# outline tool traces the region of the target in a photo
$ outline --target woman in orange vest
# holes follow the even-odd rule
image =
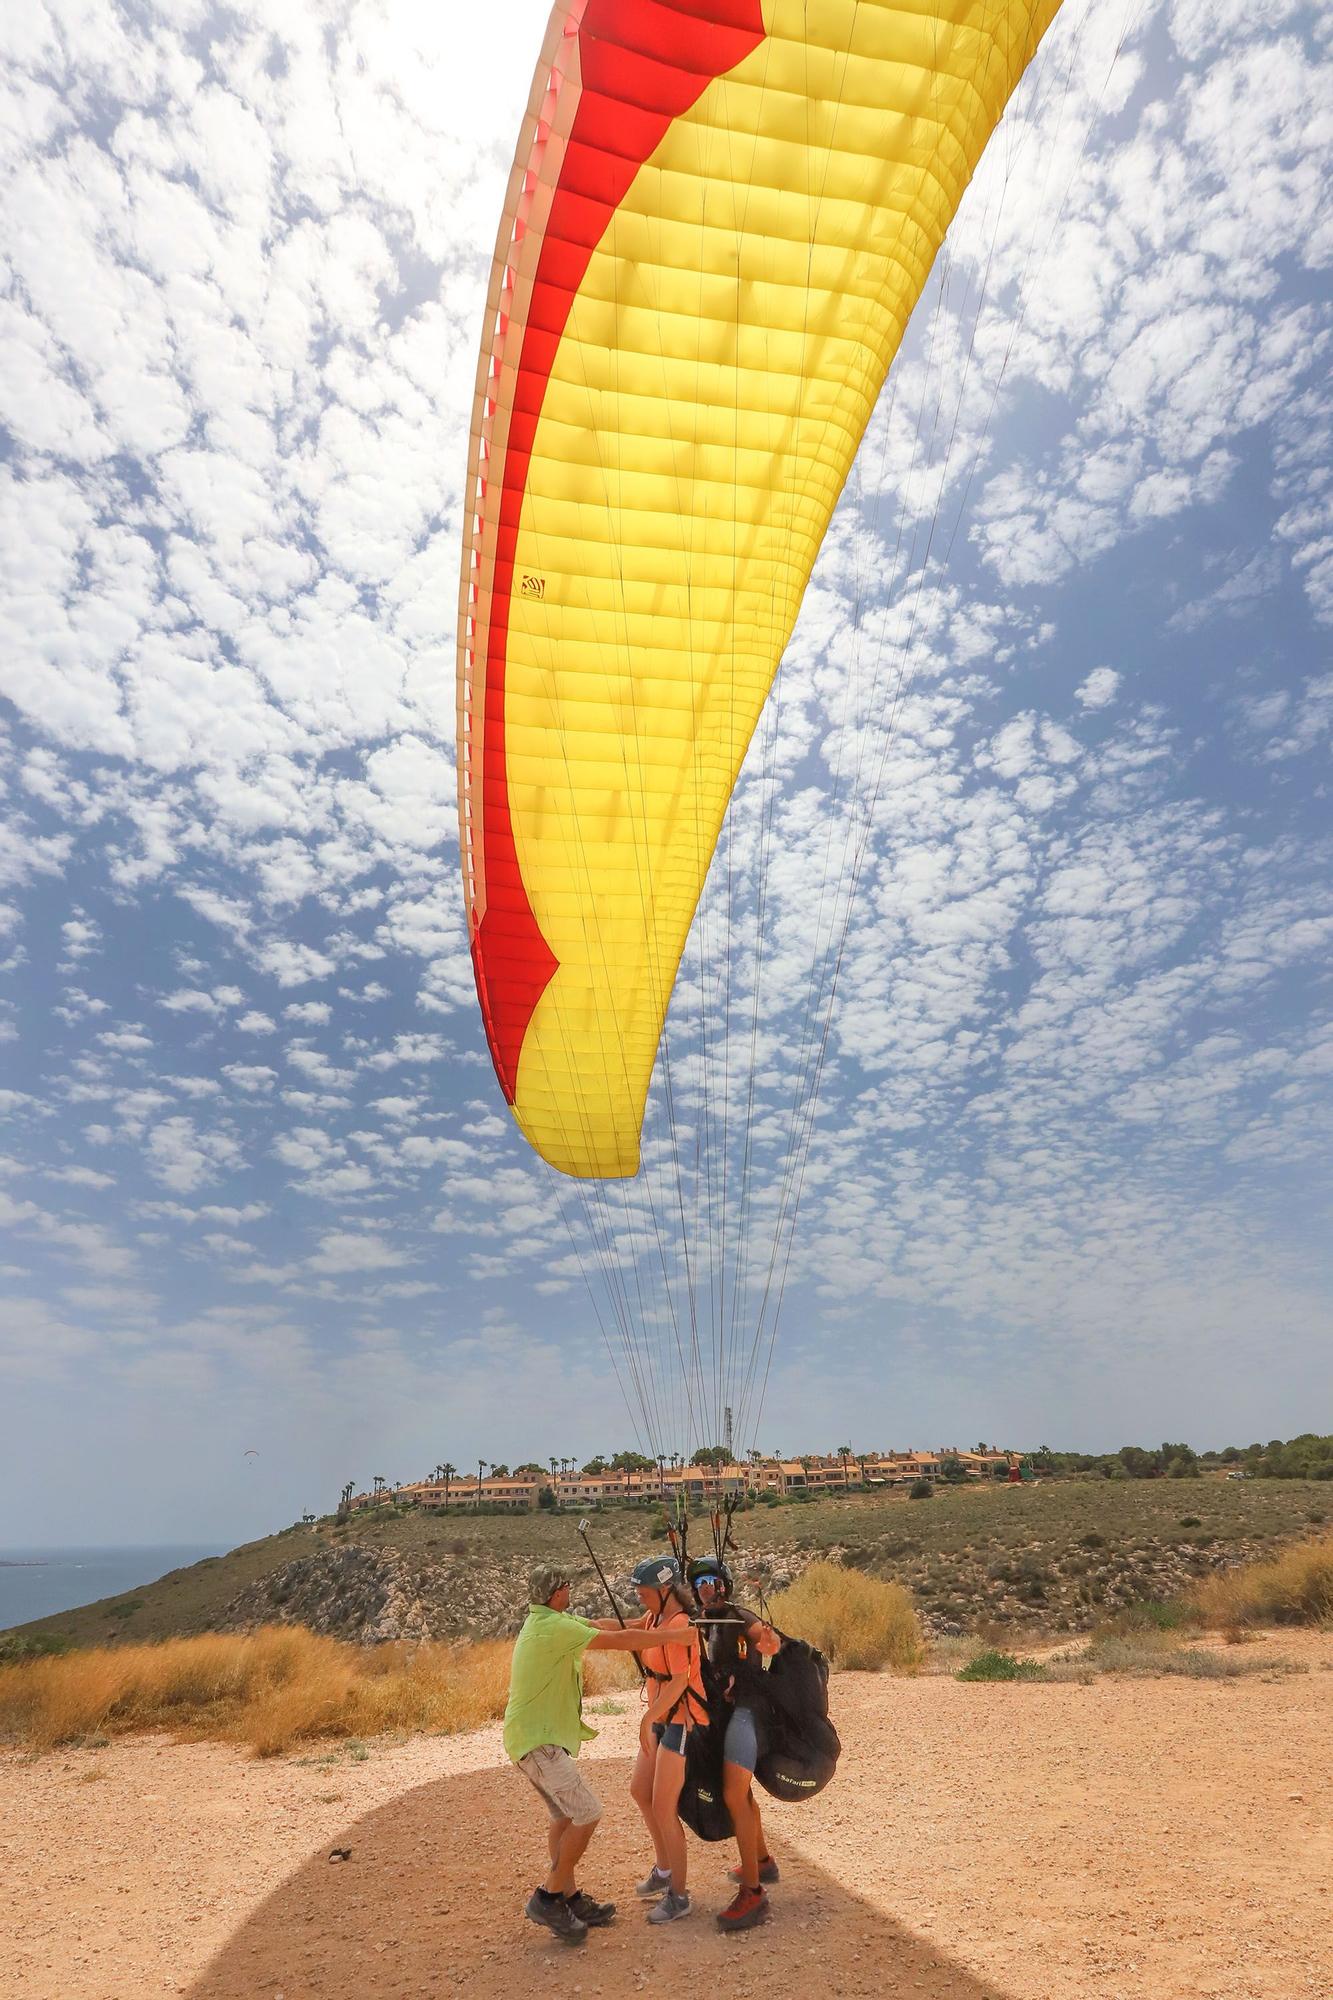
[[[646,1559],[635,1567],[632,1579],[645,1614],[641,1623],[646,1629],[663,1628],[663,1645],[642,1651],[648,1701],[640,1727],[640,1746],[631,1783],[631,1794],[644,1819],[654,1846],[655,1864],[637,1891],[642,1898],[655,1900],[647,1921],[664,1925],[688,1914],[691,1906],[687,1886],[687,1847],[677,1808],[685,1775],[685,1738],[687,1730],[707,1716],[697,1651],[665,1637],[673,1628],[689,1629],[694,1606],[675,1559],[664,1556]]]

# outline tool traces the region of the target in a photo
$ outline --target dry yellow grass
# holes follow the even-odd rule
[[[1333,1620],[1333,1535],[1292,1546],[1273,1559],[1222,1572],[1206,1580],[1191,1594],[1190,1604],[1202,1624],[1227,1631],[1269,1623],[1326,1623]]]
[[[91,1737],[164,1730],[182,1739],[213,1739],[247,1744],[260,1756],[277,1755],[299,1741],[321,1738],[358,1738],[393,1732],[454,1733],[500,1717],[507,1697],[512,1641],[361,1648],[293,1627],[267,1627],[246,1635],[207,1635],[137,1647],[84,1650],[0,1668],[0,1733],[39,1750]],[[588,1692],[595,1695],[634,1682],[634,1667],[625,1657],[592,1655],[587,1662]]]
[[[773,1600],[773,1617],[780,1628],[817,1646],[836,1668],[917,1671],[926,1656],[923,1635],[911,1598],[903,1587],[827,1561],[811,1563],[795,1583]]]

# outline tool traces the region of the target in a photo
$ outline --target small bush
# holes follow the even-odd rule
[[[773,1600],[773,1618],[780,1628],[818,1647],[835,1667],[916,1672],[924,1656],[924,1640],[909,1593],[902,1587],[829,1562],[811,1562],[796,1582]]]
[[[1174,1675],[1195,1678],[1233,1678],[1249,1672],[1269,1671],[1286,1663],[1261,1659],[1255,1660],[1220,1654],[1199,1648],[1183,1648],[1171,1644],[1163,1636],[1144,1633],[1135,1638],[1110,1637],[1096,1641],[1088,1650],[1088,1661],[1100,1672],[1138,1676]]]
[[[975,1655],[972,1660],[957,1673],[955,1678],[964,1682],[1038,1680],[1044,1677],[1042,1668],[1037,1662],[1021,1659],[1010,1653],[995,1649],[988,1649]]]
[[[1197,1622],[1191,1606],[1183,1600],[1145,1600],[1128,1605],[1109,1622],[1108,1629],[1123,1634],[1147,1631],[1178,1632]]]
[[[920,1478],[913,1481],[909,1489],[908,1496],[909,1500],[922,1500],[929,1499],[933,1496],[934,1488],[931,1480]]]
[[[0,1639],[0,1664],[61,1655],[69,1651],[74,1643],[67,1635],[39,1633],[31,1636],[15,1634]]]
[[[1193,1515],[1189,1515],[1181,1518],[1180,1525],[1187,1528],[1196,1528],[1202,1525],[1200,1517]]]
[[[1106,1537],[1094,1530],[1083,1535],[1079,1538],[1080,1546],[1090,1549],[1099,1549],[1106,1546]]]

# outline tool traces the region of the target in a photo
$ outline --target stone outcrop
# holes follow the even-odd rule
[[[222,1629],[243,1630],[274,1623],[300,1624],[320,1634],[367,1644],[391,1640],[419,1640],[433,1636],[429,1612],[404,1561],[396,1552],[353,1546],[327,1548],[288,1563],[240,1592],[228,1607],[221,1621]]]

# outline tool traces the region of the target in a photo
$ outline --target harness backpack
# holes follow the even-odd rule
[[[814,1796],[826,1786],[835,1773],[842,1745],[828,1713],[828,1662],[810,1643],[782,1634],[783,1644],[758,1682],[758,1692],[749,1696],[756,1718],[760,1749],[755,1772],[756,1780],[771,1797],[794,1803]]]
[[[747,1686],[744,1700],[754,1713],[759,1749],[754,1778],[770,1796],[784,1802],[798,1802],[816,1795],[834,1777],[840,1753],[840,1740],[828,1713],[828,1664],[822,1653],[804,1641],[780,1634],[784,1644]],[[723,1796],[723,1748],[730,1709],[716,1680],[704,1669],[709,1703],[709,1721],[686,1734],[686,1773],[678,1808],[680,1819],[703,1841],[727,1840],[734,1830]]]
[[[677,1807],[680,1820],[699,1838],[707,1843],[731,1839],[734,1825],[723,1797],[723,1749],[728,1713],[718,1710],[704,1723],[690,1728],[685,1739],[685,1776]]]

